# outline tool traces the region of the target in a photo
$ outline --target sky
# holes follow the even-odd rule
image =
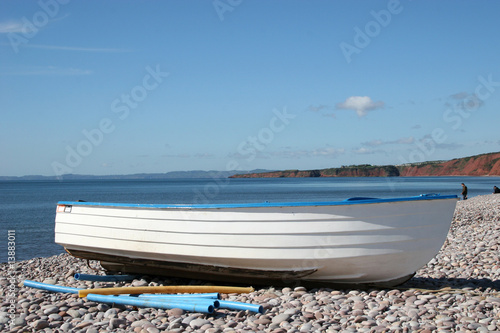
[[[164,1],[0,0],[0,176],[83,174],[105,175],[197,170],[317,169],[359,164],[386,165],[442,160],[500,151],[500,26],[498,1],[409,1],[321,1],[218,0]]]

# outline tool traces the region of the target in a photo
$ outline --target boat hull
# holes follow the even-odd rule
[[[267,282],[286,284],[296,281],[325,282],[344,284],[396,284],[408,278],[435,256],[446,239],[457,200],[456,196],[422,196],[400,199],[369,199],[324,203],[277,203],[218,205],[137,205],[76,202],[59,202],[56,216],[55,240],[72,254],[83,258],[101,260],[104,266],[112,270],[130,273],[137,272],[194,278],[256,283]]]

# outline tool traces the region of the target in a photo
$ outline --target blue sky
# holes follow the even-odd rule
[[[0,175],[122,174],[196,170],[312,169],[355,164],[396,164],[456,158],[500,150],[499,120],[500,98],[500,40],[499,1],[447,1],[294,1],[234,0],[180,1],[116,1],[40,0],[40,1],[0,1]]]

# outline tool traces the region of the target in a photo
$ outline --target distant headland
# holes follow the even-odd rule
[[[232,178],[262,178],[295,177],[383,177],[412,176],[500,176],[500,152],[496,152],[449,160],[450,161],[435,161],[397,165],[392,165],[374,166],[369,164],[357,165],[343,166],[339,168],[332,168],[313,170],[290,170],[240,174],[236,174],[229,177]]]

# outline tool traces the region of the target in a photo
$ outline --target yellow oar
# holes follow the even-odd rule
[[[134,287],[101,288],[78,290],[79,297],[85,297],[89,294],[113,295],[120,294],[131,294],[154,293],[165,293],[169,294],[180,293],[210,293],[214,292],[225,293],[249,293],[254,291],[254,287],[241,287],[219,286],[195,286],[188,285],[184,286],[156,286]]]

